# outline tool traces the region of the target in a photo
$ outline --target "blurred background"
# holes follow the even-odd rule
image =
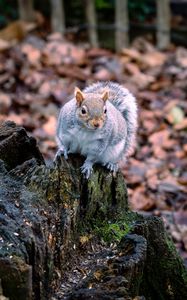
[[[0,0],[0,122],[11,120],[22,126],[37,139],[40,150],[48,163],[52,161],[56,151],[55,132],[57,119],[60,107],[71,97],[75,86],[82,88],[98,80],[113,80],[125,86],[136,96],[139,108],[139,123],[136,148],[123,171],[128,187],[130,204],[132,209],[148,215],[153,214],[162,216],[182,257],[187,263],[187,48],[187,1],[183,0],[108,0],[63,1],[59,0],[25,0],[11,1]]]

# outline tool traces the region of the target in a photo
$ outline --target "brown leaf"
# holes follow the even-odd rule
[[[111,51],[105,49],[99,48],[90,48],[87,52],[87,57],[90,58],[94,58],[102,56],[108,57],[109,55],[109,57],[113,55],[112,54]]]
[[[163,192],[176,193],[176,194],[181,191],[182,192],[187,192],[187,190],[177,182],[177,179],[173,176],[171,175],[167,175],[169,176],[161,180],[158,187],[158,191]]]
[[[187,154],[187,144],[185,144],[183,145],[183,149]]]
[[[70,55],[72,59],[72,62],[75,64],[80,66],[86,63],[86,54],[84,49],[80,47],[74,46],[72,45],[70,49],[72,49],[67,51],[70,51]]]
[[[0,52],[2,52],[6,50],[7,50],[12,47],[12,43],[11,43],[8,41],[4,40],[0,38]]]
[[[163,65],[165,62],[167,58],[166,54],[156,51],[152,52],[146,53],[146,55],[141,55],[140,59],[141,65],[142,63],[145,67],[149,68],[152,68]]]
[[[181,150],[177,150],[179,151],[175,151],[175,156],[180,159],[184,158],[185,156],[186,158],[185,152]]]
[[[164,107],[164,112],[166,113],[170,113],[171,109],[179,104],[180,100],[178,99],[171,99]],[[166,117],[167,119],[167,116]]]
[[[64,64],[70,64],[81,65],[85,63],[86,55],[85,51],[83,48],[75,46],[73,44],[62,41],[52,41],[47,44],[45,49],[43,51],[43,59],[44,63],[51,66],[55,65],[58,66]]]
[[[159,182],[157,175],[155,175],[147,177],[147,184],[149,188],[155,191],[157,191],[157,189]]]
[[[147,88],[148,87],[150,83],[154,82],[154,80],[155,80],[153,76],[149,75],[148,75],[140,72],[136,74],[129,78],[129,81],[133,83],[137,84],[137,85],[140,90],[143,89]]]
[[[134,49],[135,49],[141,52],[141,56],[143,51],[144,55],[146,53],[153,52],[155,51],[155,47],[143,37],[138,37],[136,38],[135,38],[132,44]]]
[[[4,93],[0,93],[0,114],[7,114],[10,108],[12,100],[11,102],[11,100],[10,95]]]
[[[176,130],[180,130],[187,129],[187,117],[185,118],[179,123],[174,126],[175,131]]]
[[[150,155],[152,151],[151,147],[150,147],[146,145],[142,147],[141,147],[138,152],[137,157],[138,155],[138,159],[143,160],[145,160],[146,157]]]
[[[66,65],[62,66],[61,66],[57,68],[57,70],[58,74],[62,76],[74,78],[76,79],[85,81],[88,77],[80,67],[74,65],[70,66],[64,66]]]
[[[47,81],[43,82],[40,87],[39,90],[39,94],[45,96],[45,97],[49,97],[49,96],[51,92],[51,81],[50,83],[47,79]]]
[[[127,73],[131,75],[135,75],[139,73],[140,71],[139,66],[138,68],[137,64],[129,62],[130,63],[126,63],[125,65],[125,69]]]
[[[133,48],[124,48],[121,53],[121,54],[126,56],[132,59],[132,60],[139,61],[141,57],[141,53],[135,49]]]
[[[170,136],[170,132],[167,130],[163,130],[156,132],[152,134],[149,138],[150,143],[153,145],[155,146],[153,147],[159,147],[157,146],[163,147],[164,143],[168,140]]]
[[[146,165],[144,163],[134,159],[131,159],[131,166],[130,166],[126,176],[127,176],[128,182],[130,182],[132,184],[136,184],[142,182],[144,180],[144,176],[146,171]]]
[[[155,121],[156,120],[150,120],[144,119],[142,120],[144,128],[148,131],[146,132],[149,132],[150,133],[154,131],[156,126]]]
[[[8,120],[15,122],[17,125],[23,125],[23,115],[18,115],[14,113],[10,113],[8,117]]]
[[[186,185],[187,187],[187,172],[183,173],[185,174],[181,174],[183,175],[177,179],[178,183],[184,185]]]
[[[182,227],[184,224],[184,230],[187,231],[187,211],[177,211],[179,212],[174,212],[174,218],[177,225],[181,225]]]
[[[162,89],[164,89],[168,87],[171,87],[171,83],[172,84],[170,79],[166,78],[163,79],[158,81],[156,81],[152,83],[151,82],[150,89],[152,91],[158,91]]]
[[[1,74],[0,77],[0,84],[2,84],[6,82],[10,77],[10,74],[8,73],[3,73],[5,74]]]
[[[7,115],[4,115],[0,113],[0,123],[1,123],[7,120]]]
[[[95,80],[102,81],[109,81],[114,79],[113,73],[108,70],[104,68],[99,69],[94,75],[93,74]]]
[[[50,136],[55,136],[57,124],[57,120],[54,116],[50,116],[48,119],[48,120],[43,126],[44,131]]]
[[[48,41],[61,41],[62,42],[63,41],[63,37],[61,33],[59,32],[56,32],[49,34],[47,38]]]
[[[1,30],[0,31],[0,39],[7,41],[17,40],[17,41],[21,40],[25,37],[26,33],[25,26],[23,21],[18,20],[18,21],[13,22],[8,25],[8,26]]]
[[[23,44],[21,51],[25,54],[30,64],[35,66],[37,66],[35,67],[40,66],[41,55],[41,51],[30,44]]]
[[[153,152],[155,157],[160,159],[164,160],[168,157],[167,156],[166,150],[165,152],[160,146],[155,146],[157,145],[153,146]]]
[[[147,196],[145,191],[145,187],[141,186],[142,187],[139,187],[134,190],[132,195],[130,199],[130,207],[134,210],[138,211],[139,210],[148,210],[152,209],[155,205],[155,203],[153,199]]]
[[[163,145],[163,149],[169,150],[173,150],[176,145],[177,145],[177,141],[173,139],[165,139],[165,141]]]
[[[140,114],[141,112],[141,118],[142,120],[147,119],[154,119],[154,112],[150,110],[148,110],[144,108],[145,109],[141,110]]]
[[[25,81],[25,84],[34,89],[38,88],[41,85],[45,78],[45,76],[39,72],[35,71],[34,71],[26,77],[24,81]]]
[[[143,91],[140,91],[138,94],[138,98],[140,98],[144,100],[145,101],[155,101],[157,98],[157,94],[154,92],[147,90]]]

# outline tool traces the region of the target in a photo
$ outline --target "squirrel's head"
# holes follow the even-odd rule
[[[104,124],[106,119],[107,113],[106,102],[108,98],[108,91],[105,91],[101,94],[87,93],[83,93],[79,88],[75,88],[75,97],[77,105],[77,107],[76,114],[79,121],[83,126],[91,130],[95,130],[103,127]]]

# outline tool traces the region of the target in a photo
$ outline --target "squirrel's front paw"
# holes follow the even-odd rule
[[[85,162],[81,168],[82,173],[85,175],[86,179],[88,179],[91,175],[93,170],[92,165],[92,163]]]
[[[110,162],[106,164],[106,167],[111,171],[115,173],[117,172],[119,167],[118,164],[119,163],[114,163]]]
[[[63,149],[65,148],[60,148],[57,152],[55,156],[54,161],[55,161],[63,155],[65,159],[68,159],[67,150]]]

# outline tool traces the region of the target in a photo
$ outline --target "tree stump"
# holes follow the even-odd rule
[[[103,167],[96,165],[92,176],[88,181],[81,175],[80,168],[84,158],[77,155],[71,155],[67,161],[62,157],[53,165],[47,167],[34,139],[28,136],[25,130],[11,122],[6,122],[0,126],[0,274],[2,289],[0,296],[11,300],[49,299],[53,296],[57,299],[134,299],[183,299],[187,299],[187,272],[182,262],[165,230],[161,219],[157,217],[151,217],[147,218],[131,212],[128,207],[127,191],[123,177],[119,172],[115,177]],[[76,264],[76,260],[85,255],[94,244],[100,242],[99,232],[111,224],[116,226],[123,223],[126,227],[126,233],[118,226],[121,236],[115,247],[111,246],[100,252],[100,257],[94,256],[94,262],[90,267],[90,272],[59,298],[55,294],[63,283],[64,274],[69,269],[73,269]],[[96,251],[92,248],[92,253],[96,255]],[[95,263],[98,258],[99,263]]]

